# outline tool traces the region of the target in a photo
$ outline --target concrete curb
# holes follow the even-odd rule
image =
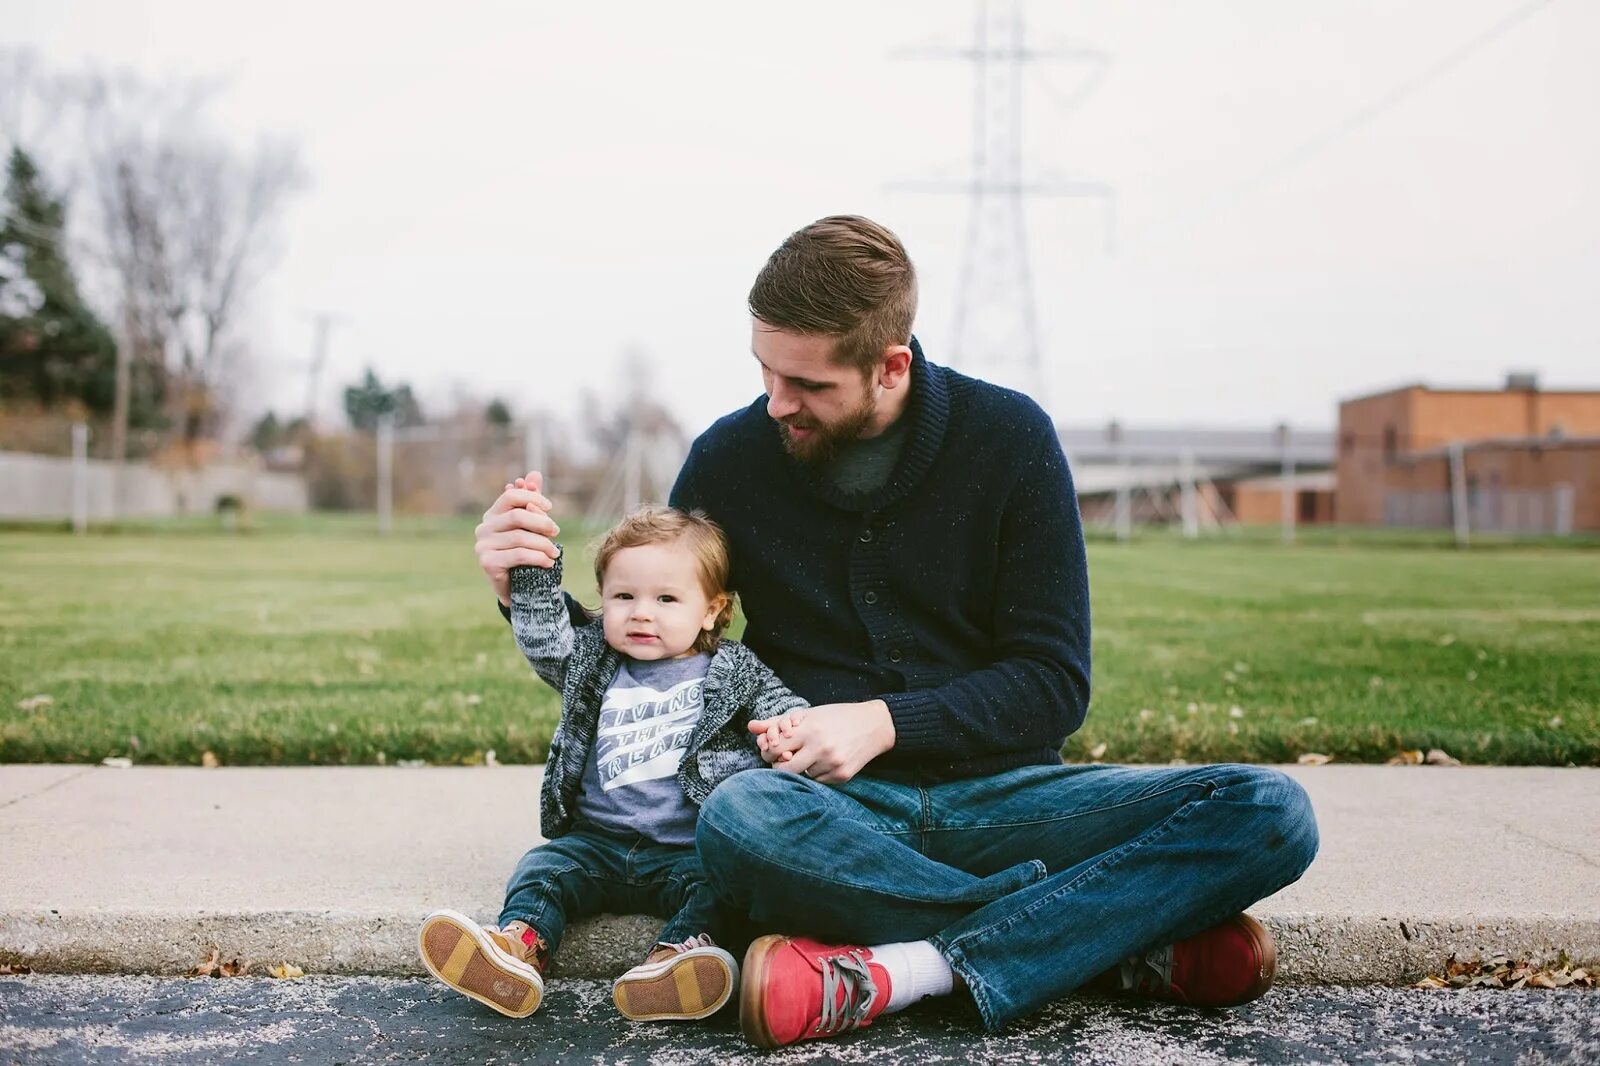
[[[0,961],[25,963],[42,972],[181,975],[216,947],[224,959],[243,958],[264,965],[291,961],[310,973],[395,976],[422,975],[414,938],[421,915],[340,911],[191,912],[151,911],[0,913]],[[1600,967],[1600,918],[1481,916],[1467,920],[1432,917],[1407,918],[1258,912],[1277,939],[1279,981],[1295,984],[1399,984],[1440,972],[1450,954],[1465,958],[1501,954],[1543,962],[1567,954],[1575,964]],[[553,976],[613,977],[639,960],[651,943],[660,921],[642,916],[606,916],[573,924],[552,968]]]

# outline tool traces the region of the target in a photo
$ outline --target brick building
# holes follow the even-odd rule
[[[1469,519],[1473,529],[1509,532],[1600,531],[1600,391],[1543,391],[1531,375],[1512,375],[1502,390],[1437,389],[1415,385],[1345,401],[1340,406],[1336,476],[1336,516],[1340,523],[1375,525],[1444,526],[1451,524],[1451,445],[1460,445]]]
[[[1270,525],[1282,522],[1284,479],[1280,476],[1261,476],[1218,483],[1216,489],[1223,503],[1239,523],[1247,525]],[[1326,524],[1335,521],[1335,479],[1332,471],[1315,471],[1296,474],[1291,481],[1293,515],[1296,525]]]

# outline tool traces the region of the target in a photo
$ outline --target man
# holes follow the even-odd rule
[[[779,729],[757,726],[764,759],[782,772],[736,774],[703,804],[696,838],[703,865],[720,899],[764,932],[745,953],[740,1022],[750,1039],[769,1047],[845,1032],[928,995],[966,994],[990,1030],[1088,982],[1201,1005],[1236,1005],[1268,989],[1276,959],[1270,935],[1241,910],[1300,877],[1317,850],[1316,824],[1304,790],[1279,772],[1245,765],[1146,770],[1060,764],[1059,749],[1089,707],[1089,597],[1083,541],[1071,476],[1049,417],[1030,399],[927,362],[911,332],[916,304],[915,271],[896,236],[867,219],[836,215],[793,233],[761,270],[748,299],[765,398],[716,422],[695,442],[671,495],[674,506],[702,509],[728,532],[749,645],[813,706]],[[479,560],[502,599],[511,565],[549,565],[555,526],[508,491],[477,530]]]

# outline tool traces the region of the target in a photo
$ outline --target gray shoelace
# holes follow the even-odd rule
[[[879,990],[862,955],[858,950],[821,959],[823,982],[821,1011],[815,1032],[824,1035],[832,1035],[857,1028],[868,1020],[879,995]]]
[[[1159,990],[1169,989],[1172,983],[1173,957],[1172,945],[1168,944],[1141,955],[1130,956],[1120,964],[1120,986],[1123,991],[1140,990],[1150,990],[1142,984],[1153,976],[1159,983]]]

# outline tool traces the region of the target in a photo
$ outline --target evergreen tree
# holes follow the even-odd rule
[[[344,405],[351,427],[363,431],[375,430],[380,416],[393,413],[397,427],[419,426],[425,420],[408,384],[403,384],[391,389],[384,386],[372,369],[368,367],[361,382],[344,390]]]
[[[108,331],[83,301],[62,243],[67,214],[66,199],[52,194],[31,157],[18,146],[10,152],[0,226],[0,398],[27,398],[51,406],[77,400],[93,412],[104,414],[112,411],[115,387],[115,345]]]

